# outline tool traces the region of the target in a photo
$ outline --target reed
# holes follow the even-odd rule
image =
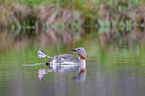
[[[139,0],[127,0],[129,1],[123,0],[111,0],[106,2],[105,2],[100,5],[99,14],[99,16],[98,23],[101,28],[101,29],[105,29],[107,28],[111,29],[118,28],[119,30],[128,32],[133,28],[140,26],[141,27],[145,26],[145,18],[144,18],[145,16],[144,11],[145,13],[145,8],[140,6]],[[102,32],[104,32],[103,30]],[[114,34],[116,34],[115,32]]]
[[[72,30],[77,30],[83,25],[95,25],[99,26],[99,28],[108,30],[114,28],[120,28],[120,30],[129,30],[133,27],[137,27],[139,26],[143,27],[145,26],[144,21],[145,23],[145,11],[144,7],[141,6],[145,0],[127,0],[129,1],[123,0],[70,0],[20,0],[2,0],[4,1],[0,1],[0,26],[9,26],[13,28],[24,28],[37,29],[41,28],[47,30],[48,28],[56,30],[63,30],[69,28]]]

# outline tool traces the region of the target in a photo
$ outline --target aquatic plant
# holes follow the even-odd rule
[[[3,28],[22,29],[33,29],[37,30],[36,34],[37,33],[39,29],[47,30],[51,29],[56,31],[61,30],[65,30],[69,28],[73,31],[76,31],[83,26],[87,25],[92,26],[97,26],[99,32],[104,32],[102,31],[110,32],[107,30],[116,30],[116,27],[117,28],[122,31],[127,31],[127,32],[133,28],[134,27],[140,27],[144,28],[145,24],[145,8],[141,6],[139,0],[127,0],[129,1],[123,0],[93,0],[74,0],[70,1],[66,0],[52,0],[54,1],[48,0],[9,0],[11,1],[2,0],[0,6],[0,26],[5,27]]]
[[[60,8],[58,12],[55,6],[56,5],[52,5],[47,7],[42,6],[40,9],[40,12],[38,16],[38,21],[39,25],[41,25],[45,24],[46,27],[44,28],[49,28],[57,30],[62,29],[68,28],[72,27],[68,25],[72,25],[72,22],[75,22],[77,25],[78,23],[78,27],[80,27],[79,25],[81,25],[82,25],[84,21],[82,17],[80,16],[79,12],[72,10],[68,9]]]
[[[105,28],[107,24],[108,25],[110,25],[107,27],[113,28],[117,27],[118,28],[125,31],[125,30],[128,31],[133,27],[136,27],[141,25],[144,26],[145,20],[145,13],[144,15],[145,10],[144,7],[139,6],[139,1],[137,0],[127,0],[129,1],[123,0],[111,0],[106,2],[105,2],[100,5],[99,14],[100,20],[99,18],[98,23],[100,26],[101,27]],[[105,23],[108,22],[110,23]]]

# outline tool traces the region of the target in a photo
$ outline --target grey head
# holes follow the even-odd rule
[[[80,59],[84,59],[85,61],[86,57],[86,52],[84,48],[80,47],[73,49],[69,49],[72,51],[74,51],[79,55]]]

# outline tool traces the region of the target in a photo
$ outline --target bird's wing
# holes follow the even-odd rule
[[[60,54],[62,55],[54,56],[53,59],[56,59],[61,61],[61,62],[65,61],[74,62],[78,62],[78,58],[76,56],[68,54]]]

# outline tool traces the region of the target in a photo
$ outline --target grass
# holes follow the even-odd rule
[[[145,16],[144,15],[145,10],[142,7],[145,1],[145,0],[127,0],[129,1],[123,0],[68,0],[18,0],[2,0],[4,1],[0,1],[0,15],[0,23],[1,25],[10,26],[15,26],[15,28],[42,28],[47,30],[47,28],[51,28],[55,30],[59,30],[59,29],[63,30],[67,28],[69,28],[74,31],[74,30],[78,30],[82,25],[97,25],[101,30],[105,29],[109,30],[115,28],[120,28],[120,30],[124,30],[128,31],[133,28],[131,27],[135,27],[139,26],[144,27],[145,25],[143,21]],[[29,26],[30,27],[25,27],[25,26]]]
[[[44,4],[50,4],[50,1],[52,0],[4,0],[1,2],[5,3],[9,2],[12,3],[16,3],[22,5],[34,5],[37,4],[35,5]]]

